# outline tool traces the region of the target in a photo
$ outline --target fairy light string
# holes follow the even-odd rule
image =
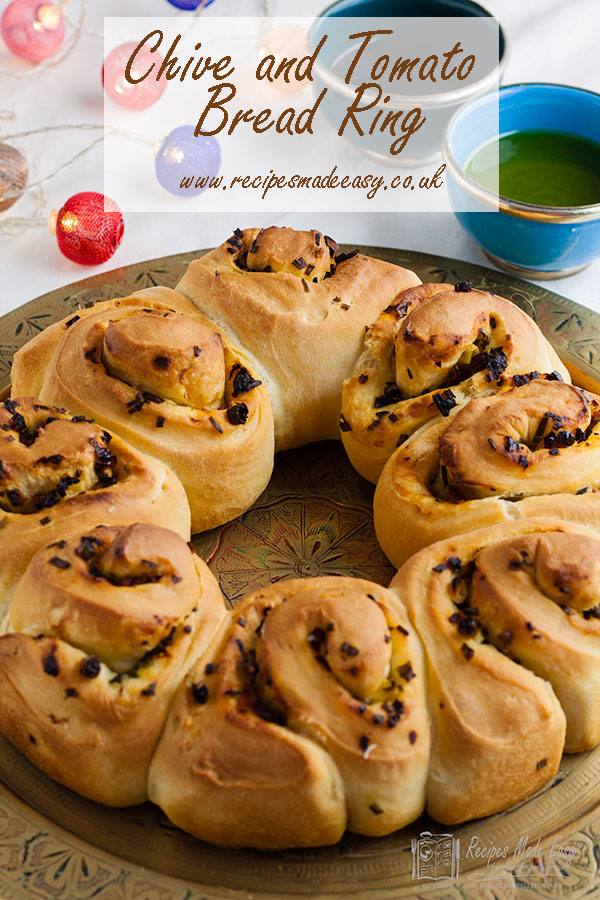
[[[33,200],[34,214],[29,216],[8,216],[0,210],[0,236],[14,236],[28,230],[47,226],[48,219],[44,209],[46,204],[44,189],[52,180],[71,167],[101,144],[107,136],[114,135],[145,144],[156,152],[169,138],[164,138],[154,142],[134,132],[105,126],[99,123],[78,123],[53,125],[7,134],[0,133],[0,189],[2,180],[2,144],[20,153],[29,170],[30,179],[23,187],[20,183],[14,190],[2,192],[0,200],[6,203],[4,210],[27,194]],[[13,147],[12,142],[24,140],[36,135],[52,134],[59,132],[102,132],[83,148],[48,173],[39,177],[34,174],[34,168],[19,146]],[[104,37],[102,33],[87,27],[88,0],[79,0],[79,17],[70,17],[65,9],[73,0],[62,0],[49,4],[58,8],[70,32],[65,38],[59,51],[26,68],[11,68],[0,65],[0,76],[19,79],[31,77],[62,64],[76,47],[83,34],[100,39]],[[171,17],[183,17],[189,19],[189,25],[185,32],[186,36],[198,23],[198,18],[214,0],[201,0],[196,9],[172,9]],[[268,25],[273,15],[276,0],[259,0],[259,6],[264,28]],[[8,122],[16,118],[13,110],[0,110],[0,121]]]

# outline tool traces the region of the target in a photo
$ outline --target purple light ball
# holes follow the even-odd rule
[[[176,196],[193,197],[198,195],[208,188],[210,179],[217,175],[221,162],[220,148],[216,139],[211,136],[194,136],[194,126],[184,124],[174,129],[162,142],[155,158],[155,168],[158,181],[165,189]]]
[[[181,10],[194,11],[202,4],[202,0],[167,0],[171,5]],[[203,3],[203,7],[205,8],[211,5],[215,0],[206,0],[208,1]]]

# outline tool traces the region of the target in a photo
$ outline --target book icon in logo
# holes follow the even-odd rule
[[[411,844],[413,859],[412,880],[455,880],[459,874],[460,841],[449,834],[434,834],[426,831],[421,833],[419,838],[412,839]]]

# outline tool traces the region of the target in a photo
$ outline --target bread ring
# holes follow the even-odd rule
[[[276,450],[283,450],[324,439],[338,439],[342,380],[351,374],[362,347],[364,329],[407,287],[421,283],[410,270],[359,253],[341,254],[337,243],[317,230],[301,231],[273,226],[265,229],[238,230],[220,246],[191,263],[177,287],[208,317],[243,346],[269,389],[275,420]]]
[[[401,566],[412,553],[438,540],[484,526],[531,516],[550,515],[596,527],[600,526],[600,399],[570,384],[534,373],[513,378],[518,386],[506,387],[493,396],[474,399],[460,409],[449,424],[445,421],[418,432],[389,458],[377,485],[374,500],[374,524],[379,543],[393,565]]]
[[[554,648],[560,653],[555,673],[560,678],[565,665],[561,646],[568,627],[561,634],[552,623],[556,615],[567,618],[563,612],[552,613],[552,602],[541,598],[536,587],[523,591],[523,582],[533,577],[523,570],[509,572],[514,582],[500,598],[501,585],[480,605],[483,590],[475,586],[491,573],[492,557],[502,554],[504,571],[523,546],[541,546],[559,532],[592,534],[580,526],[535,520],[526,520],[478,530],[434,544],[412,557],[399,571],[389,586],[403,601],[425,647],[428,708],[432,721],[432,741],[427,793],[427,812],[438,821],[450,825],[500,812],[542,788],[557,772],[565,737],[565,713],[540,667],[530,664],[540,650],[539,658],[551,670]],[[566,664],[574,663],[579,697],[585,689],[585,675],[591,672],[590,658],[581,641],[581,655],[573,651]],[[510,641],[504,627],[508,620],[514,629]],[[530,617],[535,627],[531,632],[526,623]],[[533,639],[539,628],[544,640]],[[515,653],[523,665],[508,657]],[[549,614],[549,628],[545,628],[545,615]]]
[[[175,533],[148,525],[99,527],[74,538],[56,541],[36,553],[17,589],[6,628],[11,632],[0,637],[0,728],[15,746],[50,776],[87,797],[112,806],[125,806],[145,801],[149,763],[173,695],[190,664],[211,640],[226,612],[222,596],[212,573]]]
[[[511,375],[536,369],[542,372],[557,371],[565,381],[570,381],[569,374],[533,320],[512,303],[493,294],[477,290],[459,291],[446,284],[426,284],[404,291],[366,331],[364,352],[356,364],[354,374],[344,382],[340,425],[343,442],[351,462],[358,472],[373,483],[377,482],[385,463],[395,450],[419,428],[451,416],[473,397],[490,395],[503,386]]]
[[[420,644],[400,602],[383,587],[357,579],[331,577],[288,581],[247,596],[235,609],[221,638],[195,664],[177,695],[150,770],[149,795],[178,826],[211,843],[272,849],[335,843],[346,827],[361,834],[384,835],[415,819],[422,811],[430,736],[424,702]]]
[[[271,408],[264,384],[255,377],[246,357],[182,296],[165,288],[144,292],[139,296],[104,302],[44,330],[16,354],[12,371],[13,393],[28,388],[43,399],[95,419],[171,467],[184,486],[191,506],[192,532],[202,531],[232,519],[247,509],[267,485],[273,466],[273,428]]]
[[[113,524],[131,520],[150,522],[159,520],[188,540],[190,531],[189,507],[180,483],[162,463],[136,450],[119,437],[102,429],[91,420],[78,416],[72,418],[62,409],[57,409],[34,399],[20,397],[0,403],[0,616],[6,611],[18,580],[35,552],[41,547],[72,533],[104,523]]]

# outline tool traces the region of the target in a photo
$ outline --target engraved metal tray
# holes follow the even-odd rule
[[[151,804],[115,811],[87,801],[45,777],[0,736],[0,900],[225,900],[291,898],[434,898],[442,900],[515,900],[595,897],[600,891],[600,749],[564,758],[557,777],[546,789],[508,812],[456,828],[445,828],[424,817],[410,827],[382,839],[363,838],[349,833],[335,847],[278,853],[260,853],[213,848],[179,831]],[[362,576],[386,585],[394,572],[377,545],[371,519],[372,486],[354,473],[340,444],[329,442],[278,454],[271,483],[250,511],[234,522],[193,538],[197,547],[217,576],[230,606],[246,592],[282,578],[340,574]],[[517,303],[536,320],[580,385],[597,391],[600,380],[600,315],[545,289],[478,265],[410,251],[360,247],[363,252],[413,269],[424,282],[469,281]],[[0,318],[0,391],[8,388],[13,353],[40,330],[81,306],[156,285],[174,286],[197,251],[149,261],[88,278],[45,295]]]

